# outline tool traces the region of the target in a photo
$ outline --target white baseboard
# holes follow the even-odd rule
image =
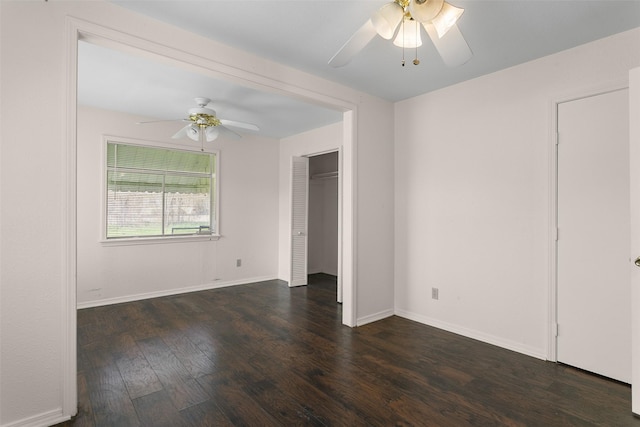
[[[545,349],[539,349],[528,346],[478,331],[435,319],[422,315],[403,310],[396,309],[394,313],[398,316],[440,329],[473,339],[513,351],[542,360],[547,360]]]
[[[109,305],[129,302],[153,298],[176,295],[180,294],[220,288],[247,284],[278,279],[274,276],[264,276],[262,277],[256,277],[227,281],[217,281],[189,287],[144,293],[104,299],[81,302],[77,304],[77,309],[81,309]]]
[[[362,326],[366,324],[374,322],[394,315],[394,311],[392,309],[386,310],[376,313],[356,319],[356,326]]]
[[[61,408],[49,411],[5,424],[0,427],[44,427],[54,425],[69,420],[71,416],[64,416]]]

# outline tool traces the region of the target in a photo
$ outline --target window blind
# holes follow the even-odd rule
[[[215,154],[203,153],[109,142],[107,146],[106,166],[107,172],[107,214],[106,235],[108,239],[112,238],[158,236],[211,233],[215,231],[214,207],[215,203]]]

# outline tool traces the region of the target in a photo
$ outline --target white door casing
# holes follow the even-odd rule
[[[343,151],[341,146],[338,151],[338,264],[337,287],[337,302],[343,303],[342,266],[342,246],[343,242],[342,235],[342,200],[343,196],[342,183],[343,166],[342,162],[343,156]]]
[[[640,268],[633,263],[640,255],[640,68],[631,70],[629,77],[629,101],[630,181],[631,239],[630,263],[631,273],[632,343],[632,412],[640,416]]]
[[[629,277],[629,244],[630,222],[629,213],[628,114],[628,93],[626,89],[608,92],[558,104],[557,205],[558,239],[557,244],[557,360],[561,362],[625,382],[631,382],[631,317]]]
[[[293,156],[291,164],[291,253],[291,269],[289,287],[307,285],[308,230],[308,223],[309,159],[305,157],[297,157]]]

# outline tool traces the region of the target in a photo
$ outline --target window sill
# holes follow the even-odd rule
[[[144,237],[127,238],[107,239],[109,240],[104,239],[99,242],[104,246],[119,246],[142,245],[159,244],[192,242],[213,241],[219,240],[221,236],[217,234],[207,235],[188,235],[184,236]]]

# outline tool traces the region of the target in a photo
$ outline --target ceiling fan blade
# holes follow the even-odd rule
[[[220,119],[221,124],[227,126],[243,129],[255,131],[259,131],[260,130],[258,126],[254,124],[249,123],[230,120],[224,119]]]
[[[172,139],[179,139],[184,137],[187,136],[187,130],[190,128],[191,124],[188,125],[180,129],[177,133],[172,136]]]
[[[135,124],[139,125],[144,124],[156,123],[165,122],[169,122],[186,121],[186,119],[170,119],[166,120],[158,120],[148,121],[136,122]]]
[[[439,38],[437,31],[434,25],[430,23],[422,23],[425,29],[442,58],[446,65],[452,67],[456,67],[462,65],[467,62],[472,58],[473,54],[457,25],[453,24],[442,38]]]
[[[370,18],[363,26],[354,33],[351,37],[329,61],[328,64],[334,67],[341,67],[349,63],[353,56],[354,56],[360,51],[378,34]]]

